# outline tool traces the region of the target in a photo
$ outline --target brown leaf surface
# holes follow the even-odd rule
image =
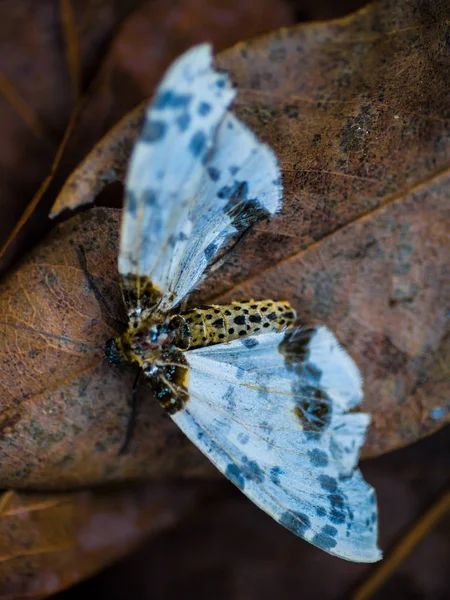
[[[181,0],[174,4],[165,0],[115,0],[111,2],[61,0],[36,2],[8,0],[0,6],[0,29],[4,28],[5,47],[0,62],[0,123],[4,135],[0,161],[0,171],[4,176],[0,185],[0,208],[4,217],[0,226],[0,248],[6,239],[7,245],[0,253],[0,270],[4,270],[50,228],[48,212],[64,182],[86,155],[117,121],[152,92],[162,73],[177,55],[195,43],[209,39],[217,51],[248,37],[293,23],[293,10],[286,0],[207,0]],[[18,49],[14,36],[20,36],[21,43]]]
[[[156,485],[145,484],[126,490],[85,491],[61,494],[26,494],[9,491],[0,495],[0,600],[42,599],[92,575],[135,548],[151,535],[155,535],[176,523],[201,500],[207,490],[204,486]]]
[[[448,348],[449,250],[448,218],[450,86],[446,35],[450,9],[447,3],[384,0],[339,21],[295,27],[236,46],[219,57],[219,65],[230,71],[239,91],[234,110],[277,150],[284,171],[285,203],[282,213],[267,224],[260,225],[218,273],[209,278],[192,302],[271,297],[288,299],[297,307],[303,322],[323,322],[333,329],[358,362],[365,378],[365,408],[374,414],[365,455],[376,455],[413,441],[435,430],[450,420],[450,372]],[[115,149],[124,138],[130,146],[141,113],[139,107],[107,136],[70,180],[71,203],[91,202],[114,158],[116,172],[124,172]],[[68,188],[62,193],[67,207]]]
[[[202,473],[210,474],[215,471],[162,411],[151,395],[148,386],[140,386],[141,408],[131,453],[117,456],[124,438],[130,411],[128,404],[134,374],[131,368],[111,369],[103,353],[105,341],[116,334],[120,324],[112,320],[91,291],[77,254],[80,244],[86,254],[87,268],[118,318],[125,318],[119,291],[116,258],[120,210],[99,208],[76,216],[56,229],[47,240],[1,285],[0,298],[1,331],[0,350],[4,360],[0,384],[2,407],[0,419],[1,438],[0,457],[2,485],[9,488],[61,489],[115,481]]]

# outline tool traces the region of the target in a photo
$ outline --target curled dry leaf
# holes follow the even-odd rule
[[[158,485],[145,484],[127,490],[87,491],[59,494],[22,494],[10,491],[0,495],[0,600],[27,598],[37,600],[45,598],[95,573],[134,548],[151,534],[155,535],[173,525],[197,504],[205,494],[204,486]]]

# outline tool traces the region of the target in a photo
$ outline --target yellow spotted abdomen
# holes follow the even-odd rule
[[[288,302],[267,300],[261,301],[236,302],[226,305],[218,305],[202,306],[172,317],[171,321],[176,330],[176,335],[174,341],[176,346],[184,350],[220,343],[225,343],[251,335],[266,332],[281,331],[293,324],[296,318],[296,313]]]

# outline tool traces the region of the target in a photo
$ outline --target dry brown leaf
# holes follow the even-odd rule
[[[421,3],[416,0],[399,2],[384,0],[337,22],[301,26],[240,44],[219,57],[218,64],[230,72],[240,91],[233,109],[278,151],[284,173],[285,204],[281,215],[264,225],[260,225],[221,270],[208,279],[192,302],[271,297],[291,299],[305,322],[325,322],[336,332],[358,362],[365,378],[366,408],[375,414],[365,453],[373,456],[425,436],[449,421],[450,366],[448,351],[449,251],[448,219],[450,86],[445,31],[450,9],[446,2]],[[122,139],[130,146],[141,113],[139,108],[119,124],[70,179],[70,188],[65,188],[55,208],[91,202],[114,158],[116,173],[125,169],[115,150]]]
[[[111,319],[90,288],[77,253],[79,246],[86,255],[87,268],[118,318],[125,318],[118,286],[116,255],[120,210],[99,208],[76,216],[56,229],[46,241],[2,284],[0,296],[2,373],[0,385],[2,404],[0,427],[2,434],[0,457],[2,486],[12,488],[61,489],[120,480],[202,473],[211,474],[213,469],[153,400],[148,386],[141,386],[141,410],[131,452],[119,458],[118,453],[123,442],[130,411],[128,404],[134,373],[128,368],[111,369],[103,351],[105,341],[116,334],[120,324]]]
[[[9,491],[0,495],[0,600],[43,599],[95,573],[135,548],[150,535],[155,535],[176,523],[204,497],[207,490],[205,486],[189,487],[174,484],[169,486],[145,484],[126,490],[84,491],[61,494],[25,494]]]

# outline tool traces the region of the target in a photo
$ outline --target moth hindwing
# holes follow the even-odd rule
[[[170,67],[148,107],[144,127],[133,151],[127,177],[118,266],[129,323],[127,331],[117,339],[108,341],[106,354],[112,363],[124,360],[135,365],[146,375],[156,397],[183,431],[217,467],[257,505],[292,532],[331,554],[353,561],[374,562],[382,556],[377,547],[377,510],[374,490],[364,480],[356,465],[370,416],[353,411],[362,399],[361,377],[354,362],[325,327],[294,328],[295,312],[286,301],[262,300],[198,307],[180,313],[180,303],[200,284],[212,264],[234,236],[278,212],[282,203],[281,174],[275,154],[227,109],[236,94],[226,74],[213,69],[210,46],[200,44],[187,52]]]

